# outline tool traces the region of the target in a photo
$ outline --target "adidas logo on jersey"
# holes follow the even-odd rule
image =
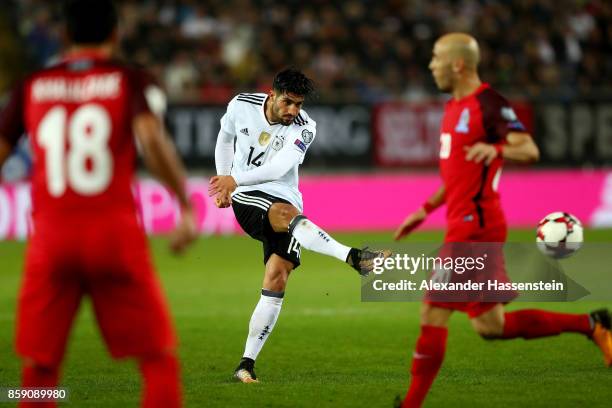
[[[241,129],[240,132],[248,136],[249,136],[248,128],[243,128],[245,129]]]

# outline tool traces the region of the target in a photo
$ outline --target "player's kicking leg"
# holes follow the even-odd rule
[[[234,197],[234,210],[241,225],[250,235],[263,242],[266,267],[261,296],[250,320],[249,331],[243,356],[234,373],[234,378],[244,383],[258,382],[254,369],[255,360],[273,329],[281,310],[286,283],[290,272],[299,265],[300,245],[307,249],[337,258],[347,263],[363,275],[370,273],[373,268],[373,260],[378,256],[386,257],[390,256],[390,251],[371,251],[348,247],[339,243],[301,214],[293,205],[283,202],[271,202],[272,197],[258,196],[238,196]],[[265,226],[260,225],[263,214],[267,215],[267,222]]]
[[[472,324],[477,333],[488,339],[512,339],[517,338],[532,339],[553,336],[568,332],[582,334],[593,340],[602,352],[606,366],[612,366],[612,337],[610,312],[604,309],[595,311],[589,314],[571,314],[531,309],[505,312],[503,305],[499,304],[492,309],[478,316],[471,319]]]
[[[315,252],[334,257],[348,264],[356,270],[361,276],[367,276],[372,270],[374,266],[374,259],[379,257],[388,258],[392,252],[388,250],[372,251],[365,249],[351,248],[340,243],[311,221],[304,215],[299,213],[298,209],[289,204],[281,203],[276,203],[270,207],[269,215],[270,223],[275,232],[281,232],[287,231],[299,242],[302,247]]]
[[[290,261],[282,258],[276,254],[272,254],[266,263],[266,269],[260,299],[252,315],[249,325],[249,331],[243,356],[239,364],[234,373],[234,378],[244,383],[251,383],[258,382],[254,369],[255,361],[262,348],[272,331],[280,313],[283,301],[285,289],[290,272],[294,269],[294,264]]]
[[[476,332],[486,339],[511,339],[520,337],[530,339],[552,336],[565,332],[580,333],[592,339],[602,352],[606,366],[612,366],[612,346],[611,317],[608,310],[598,310],[588,314],[569,314],[537,310],[523,310],[512,312],[505,312],[503,305],[498,304],[489,310],[471,318],[471,322]],[[424,400],[438,372],[444,357],[447,333],[446,324],[452,311],[446,309],[424,304],[421,319],[422,323],[421,330],[414,355],[411,372],[412,376],[408,392],[401,406],[403,408],[420,407]]]

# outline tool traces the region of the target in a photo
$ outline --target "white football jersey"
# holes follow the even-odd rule
[[[316,124],[303,109],[291,125],[270,124],[265,116],[264,107],[268,95],[264,93],[255,93],[251,94],[243,93],[233,98],[228,105],[227,111],[221,120],[221,131],[236,135],[235,151],[231,174],[250,170],[266,164],[282,149],[294,149],[302,155],[301,160],[283,176],[276,180],[255,185],[239,186],[234,193],[257,190],[287,200],[301,211],[303,210],[302,196],[298,189],[298,167],[303,161],[307,150],[315,138],[316,132]]]

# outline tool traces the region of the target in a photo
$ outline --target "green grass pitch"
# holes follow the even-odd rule
[[[282,313],[275,329],[259,357],[256,368],[261,384],[242,385],[231,381],[231,374],[242,353],[249,318],[258,299],[263,270],[260,245],[246,237],[211,237],[202,239],[182,258],[171,258],[164,239],[152,239],[153,252],[179,333],[185,401],[188,407],[390,407],[394,398],[406,391],[411,356],[419,328],[417,303],[360,303],[360,280],[354,271],[333,259],[304,251],[301,267],[290,278]],[[452,318],[445,362],[426,402],[430,407],[608,407],[612,405],[612,370],[605,369],[598,349],[583,337],[571,334],[540,340],[484,341],[474,334],[465,315],[456,313]],[[85,302],[76,321],[64,367],[62,385],[69,388],[71,394],[69,406],[119,407],[139,405],[140,383],[134,362],[115,363],[108,356],[93,320],[89,304]],[[0,387],[19,385],[19,361],[13,351],[14,312],[24,249],[24,243],[4,242],[0,244]],[[611,305],[578,302],[570,303],[512,304],[509,309],[539,307],[562,311],[587,312],[596,307]],[[374,234],[338,234],[337,239],[355,246],[391,239],[389,233]],[[410,241],[440,241],[442,234],[433,232],[415,234]],[[609,231],[588,231],[589,241],[611,241],[612,235]],[[510,241],[533,240],[533,231],[511,231]]]

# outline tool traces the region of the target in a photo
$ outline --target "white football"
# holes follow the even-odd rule
[[[538,223],[536,235],[536,240],[539,250],[546,255],[556,259],[565,258],[573,254],[582,246],[583,240],[583,228],[579,219],[571,214],[564,212],[555,212],[546,216]]]

